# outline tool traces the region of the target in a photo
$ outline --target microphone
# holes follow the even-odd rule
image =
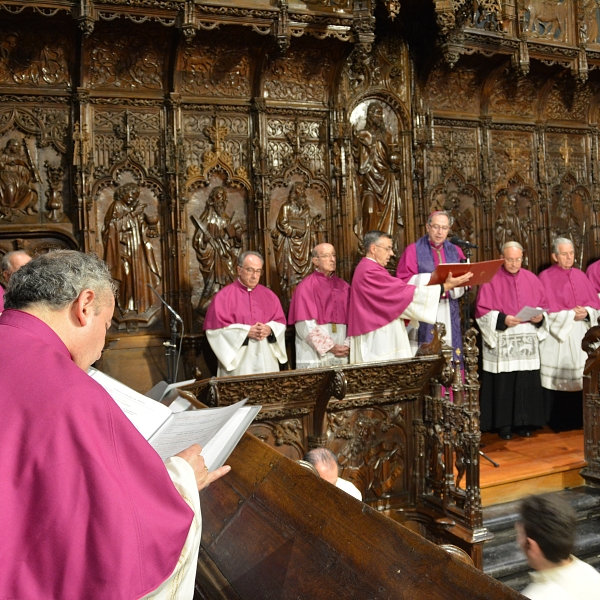
[[[172,308],[154,288],[149,284],[147,284],[147,285],[155,294],[176,320],[182,324],[183,324],[183,321],[179,314]]]
[[[460,239],[458,236],[452,236],[449,241],[453,244],[459,246],[467,248],[478,248],[478,246],[474,244],[465,240]]]

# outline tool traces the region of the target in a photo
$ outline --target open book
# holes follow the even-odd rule
[[[178,412],[139,393],[118,381],[91,367],[88,374],[100,384],[116,402],[138,430],[164,460],[196,443],[202,445],[202,452],[207,468],[211,471],[223,465],[261,408],[260,406],[245,406],[246,399],[230,406]]]

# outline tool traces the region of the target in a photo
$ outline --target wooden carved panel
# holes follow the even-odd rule
[[[167,43],[167,37],[164,28],[146,28],[145,35],[139,35],[140,31],[112,23],[109,27],[101,25],[95,28],[86,45],[86,82],[90,89],[108,89],[130,93],[137,90],[158,91],[163,90]]]
[[[93,152],[96,177],[107,176],[112,167],[130,155],[151,174],[158,176],[162,175],[161,166],[162,161],[160,144],[162,128],[160,112],[154,108],[147,108],[143,110],[129,110],[106,108],[98,106],[94,109],[93,120]]]
[[[0,84],[13,85],[36,88],[56,88],[64,90],[70,89],[71,85],[70,65],[72,60],[73,45],[66,32],[44,28],[35,30],[30,27],[13,27],[6,21],[0,25]]]
[[[218,35],[212,34],[210,41],[203,37],[195,38],[193,43],[186,45],[181,55],[181,80],[180,87],[182,93],[195,96],[216,97],[242,97],[247,98],[251,96],[252,65],[250,51],[248,47],[241,49],[238,44],[232,45],[231,35]]]
[[[307,48],[305,43],[292,44],[291,50],[283,57],[276,58],[270,62],[263,75],[262,91],[263,97],[269,100],[288,102],[308,103],[324,105],[328,102],[330,83],[329,77],[332,69],[332,57],[316,49]]]
[[[475,114],[479,114],[480,98],[481,76],[477,70],[460,67],[452,70],[442,65],[431,72],[427,84],[428,100],[432,108],[449,111]]]
[[[525,13],[526,31],[529,36],[545,40],[568,43],[572,43],[575,36],[574,15],[573,11],[575,3],[568,0],[524,0],[523,5]]]
[[[492,142],[491,169],[492,167],[493,182],[506,181],[510,175],[516,173],[525,180],[533,180],[534,157],[532,132],[519,132],[495,130],[491,132]]]
[[[554,184],[558,183],[560,178],[568,171],[580,182],[586,182],[589,177],[589,171],[586,147],[586,137],[581,134],[561,134],[550,132],[546,136],[546,167],[549,180]]]
[[[433,126],[433,141],[432,148],[428,153],[428,167],[427,180],[430,187],[436,186],[453,171],[460,173],[462,178],[469,184],[476,184],[478,180],[478,151],[477,132],[476,128]]]
[[[495,250],[500,255],[503,246],[506,242],[513,241],[519,242],[524,248],[523,266],[528,269],[532,263],[537,264],[533,258],[537,244],[534,235],[543,225],[535,191],[524,184],[523,180],[514,175],[505,187],[501,188],[495,195],[495,205],[496,209],[494,227]]]
[[[506,67],[494,81],[489,96],[486,113],[493,115],[508,115],[521,118],[525,117],[534,118],[536,113],[541,82],[535,76],[521,77],[516,74],[514,70]]]
[[[403,403],[374,408],[328,413],[328,447],[337,455],[340,466],[340,476],[353,482],[362,493],[364,498],[381,499],[391,495],[398,496],[407,495],[412,457],[407,455],[407,430],[412,419],[412,408]]]

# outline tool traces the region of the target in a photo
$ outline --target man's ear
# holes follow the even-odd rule
[[[85,289],[80,294],[74,303],[74,310],[76,319],[82,327],[86,326],[90,318],[95,312],[95,304],[96,296],[93,290],[89,289]]]

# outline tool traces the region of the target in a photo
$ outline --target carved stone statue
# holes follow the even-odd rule
[[[288,199],[281,207],[278,214],[276,225],[271,234],[275,251],[276,263],[282,290],[284,296],[289,299],[297,284],[310,273],[312,266],[310,254],[312,249],[318,242],[318,232],[321,226],[321,215],[311,216],[306,195],[306,185],[302,182],[294,182],[290,190]]]
[[[514,241],[518,242],[527,250],[529,238],[529,233],[527,227],[529,221],[519,218],[518,199],[516,193],[510,192],[505,195],[503,204],[495,224],[495,229],[496,247],[500,253],[504,244],[509,241]]]
[[[236,279],[237,258],[242,248],[242,235],[246,229],[239,223],[233,223],[231,218],[226,214],[227,196],[225,188],[217,185],[211,192],[199,220],[192,218],[197,226],[197,230],[192,242],[204,282],[204,286],[199,304],[199,308],[204,311],[215,293]]]
[[[357,133],[355,140],[355,149],[357,158],[358,186],[362,213],[360,230],[356,232],[360,237],[370,230],[380,230],[386,232],[394,239],[397,226],[402,226],[402,205],[396,173],[401,167],[401,156],[393,148],[392,136],[385,128],[383,109],[380,103],[370,103],[367,110],[366,127]]]
[[[23,144],[13,138],[8,140],[0,156],[0,218],[11,220],[16,210],[32,215],[37,212],[36,206],[38,199],[38,194],[32,184],[35,180],[35,173],[34,168],[29,157],[25,154]]]
[[[153,236],[151,227],[156,224],[156,220],[148,218],[144,211],[146,205],[139,203],[140,187],[134,183],[127,183],[117,188],[114,193],[114,200],[107,211],[102,232],[104,247],[104,258],[108,265],[117,286],[117,307],[124,315],[130,312],[144,313],[153,306],[156,297],[148,285],[156,286],[161,279],[153,248],[148,238]]]

